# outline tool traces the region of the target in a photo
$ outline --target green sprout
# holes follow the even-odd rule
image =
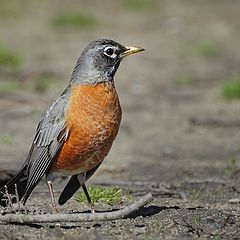
[[[196,215],[193,219],[193,223],[194,225],[199,226],[201,222],[201,217],[198,215]]]
[[[121,189],[115,187],[107,188],[102,187],[98,186],[91,186],[93,187],[88,187],[88,192],[90,196],[93,203],[98,202],[102,202],[110,204],[120,201],[121,197]],[[87,203],[87,200],[85,194],[82,192],[77,192],[74,199],[78,202],[81,203]]]
[[[195,201],[199,199],[200,193],[198,189],[192,189],[191,193],[190,191],[190,196],[191,200]]]

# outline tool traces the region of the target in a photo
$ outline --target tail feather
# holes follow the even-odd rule
[[[16,195],[16,189],[15,184],[17,185],[17,189],[19,198],[19,200],[21,200],[25,192],[25,190],[27,183],[27,164],[24,164],[17,174],[9,181],[8,181],[6,185],[2,187],[0,189],[0,205],[2,206],[6,206],[7,204],[6,198],[7,200],[6,193],[6,188],[5,186],[7,186],[8,193],[14,195]],[[16,200],[14,197],[13,202],[16,202]]]
[[[72,175],[70,179],[66,186],[62,192],[60,196],[58,201],[59,205],[62,205],[66,203],[74,194],[80,187],[80,184],[78,180],[77,175]]]
[[[81,186],[78,179],[77,174],[76,175],[72,175],[69,181],[62,192],[59,198],[58,203],[61,205],[65,204],[75,193]],[[100,166],[101,162],[100,163],[88,171],[86,173],[86,181],[91,177],[98,168]]]

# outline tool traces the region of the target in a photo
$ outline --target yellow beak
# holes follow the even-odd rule
[[[146,50],[140,47],[127,47],[126,46],[127,50],[121,53],[120,56],[121,57],[123,58],[130,55],[140,52]]]

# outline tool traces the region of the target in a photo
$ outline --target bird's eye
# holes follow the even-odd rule
[[[111,47],[106,47],[104,50],[104,54],[108,56],[109,57],[114,58],[118,55],[115,54],[115,50]]]
[[[114,52],[112,48],[108,48],[106,51],[106,52],[110,57]]]

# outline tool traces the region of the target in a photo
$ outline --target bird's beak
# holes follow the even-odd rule
[[[140,47],[126,47],[126,50],[120,54],[120,57],[124,58],[125,57],[136,53],[146,50]]]

